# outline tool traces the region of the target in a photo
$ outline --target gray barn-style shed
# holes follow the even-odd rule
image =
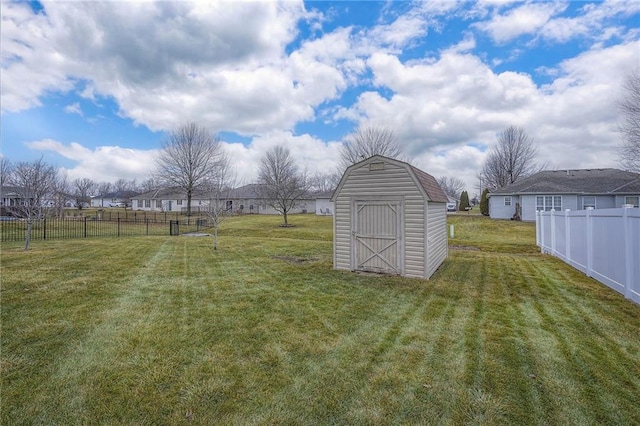
[[[434,177],[404,162],[381,156],[374,156],[349,167],[345,172],[332,198],[334,205],[334,269],[379,272],[428,279],[447,257],[446,203],[448,199]]]

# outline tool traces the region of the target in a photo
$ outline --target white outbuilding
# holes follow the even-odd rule
[[[376,272],[428,279],[448,256],[446,221],[446,209],[447,197],[434,177],[404,162],[377,155],[350,166],[345,172],[332,198],[335,210],[334,219],[334,269]]]

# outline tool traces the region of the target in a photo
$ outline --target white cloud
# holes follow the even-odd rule
[[[26,144],[30,149],[47,152],[52,152],[76,163],[75,167],[63,169],[71,180],[78,178],[90,178],[96,181],[114,181],[120,178],[142,180],[148,178],[153,167],[156,150],[139,150],[123,148],[118,146],[103,146],[93,149],[89,149],[78,143],[74,142],[67,144],[51,139],[44,139],[37,141],[33,141]]]
[[[518,37],[525,34],[532,34],[536,32],[541,28],[555,15],[562,12],[566,9],[566,4],[554,2],[538,2],[534,3],[525,3],[516,7],[507,10],[505,14],[495,12],[490,20],[474,24],[477,28],[488,33],[497,43],[502,43]]]
[[[397,57],[387,54],[374,54],[368,62],[378,86],[392,91],[392,95],[386,98],[375,92],[362,93],[353,107],[337,112],[342,117],[358,117],[363,122],[371,121],[385,124],[393,128],[407,150],[427,166],[436,168],[434,172],[425,167],[426,172],[439,175],[446,170],[455,171],[459,160],[454,153],[461,152],[470,155],[470,167],[477,171],[484,153],[472,146],[490,146],[495,143],[497,133],[509,125],[523,126],[539,147],[542,161],[552,167],[570,168],[591,167],[615,167],[615,147],[619,141],[614,127],[617,119],[616,102],[620,95],[620,83],[625,73],[639,63],[640,41],[600,49],[595,49],[563,62],[555,69],[550,69],[548,74],[556,76],[551,84],[539,88],[528,74],[509,72],[496,73],[476,56],[449,51],[443,52],[439,58],[403,64]]]
[[[299,51],[288,57],[284,48],[296,37],[298,20],[317,19],[317,14],[307,14],[301,2],[284,1],[280,2],[240,2],[231,7],[225,2],[200,3],[170,2],[114,2],[102,3],[44,2],[46,14],[33,15],[26,5],[12,4],[3,9],[3,111],[19,111],[39,104],[41,96],[49,90],[76,90],[84,97],[94,99],[98,95],[112,97],[119,105],[119,114],[153,130],[168,129],[186,120],[202,121],[214,128],[248,134],[280,129],[290,129],[299,121],[313,118],[315,106],[338,95],[345,86],[345,79],[340,70],[333,66],[334,58],[310,57]],[[355,70],[358,62],[351,61],[350,69]]]
[[[83,117],[83,113],[78,102],[65,106],[64,111],[67,113],[73,114],[77,114]]]

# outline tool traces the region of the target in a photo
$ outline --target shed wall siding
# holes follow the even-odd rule
[[[429,202],[427,205],[427,247],[426,259],[427,271],[426,277],[430,277],[438,268],[447,257],[448,253],[448,247],[446,223],[447,218],[446,213],[446,204],[442,203],[435,203]]]
[[[335,234],[334,253],[334,264],[336,269],[352,269],[351,201],[359,199],[403,196],[404,216],[404,238],[402,242],[404,258],[404,276],[425,278],[424,263],[425,254],[424,208],[425,200],[409,173],[405,168],[386,163],[384,170],[370,171],[368,165],[352,170],[336,198],[334,230]]]

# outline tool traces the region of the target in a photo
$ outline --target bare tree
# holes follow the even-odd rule
[[[208,182],[206,191],[210,195],[207,204],[202,212],[208,217],[214,230],[213,250],[218,250],[218,232],[219,226],[231,213],[226,204],[230,192],[235,185],[236,177],[232,174],[230,157],[225,153],[220,156],[216,164],[214,174]]]
[[[308,180],[304,173],[301,173],[292,158],[288,149],[281,146],[275,146],[263,156],[259,170],[259,182],[261,185],[261,195],[266,200],[267,204],[283,215],[284,222],[284,226],[288,226],[288,213],[294,208],[299,205],[300,201],[308,192],[309,187]]]
[[[41,159],[31,162],[21,162],[16,165],[11,176],[10,184],[15,186],[14,190],[18,193],[19,199],[14,207],[14,214],[25,219],[27,224],[27,229],[25,239],[25,250],[29,250],[32,229],[34,221],[42,219],[46,212],[51,195],[55,188],[57,174],[56,170],[53,166],[49,165]]]
[[[71,184],[68,177],[65,173],[58,173],[52,192],[52,201],[53,205],[51,206],[54,213],[59,218],[63,216],[65,206],[70,194],[71,194],[72,190]]]
[[[138,189],[143,193],[151,191],[160,188],[160,184],[157,180],[152,177],[150,177],[141,182]]]
[[[437,181],[445,193],[450,197],[456,199],[460,199],[462,191],[464,190],[465,184],[460,178],[454,177],[449,177],[443,176],[439,178],[438,177]]]
[[[127,180],[123,178],[119,178],[112,184],[113,186],[113,191],[116,192],[132,191],[136,191],[136,190],[138,186],[136,179],[128,180]]]
[[[345,140],[341,148],[339,165],[341,172],[351,165],[376,155],[380,155],[396,159],[402,159],[404,152],[392,130],[381,126],[362,126],[357,129],[355,133]]]
[[[7,184],[13,168],[11,163],[9,159],[5,157],[1,157],[3,158],[0,158],[0,187],[5,185]]]
[[[335,182],[334,175],[329,173],[322,173],[318,172],[311,176],[309,180],[310,190],[317,192],[325,192],[330,191],[336,188],[337,184]]]
[[[156,178],[168,186],[176,187],[185,191],[187,198],[187,215],[191,215],[191,201],[194,190],[206,187],[214,177],[216,166],[223,153],[219,138],[211,134],[204,128],[192,123],[184,125],[170,133],[157,160]]]
[[[85,204],[90,205],[90,198],[93,194],[95,190],[96,186],[95,182],[89,178],[78,178],[73,181],[74,192],[76,203],[76,207],[81,210]]]
[[[640,171],[640,69],[636,68],[627,76],[623,87],[625,92],[624,98],[619,103],[619,108],[622,115],[622,120],[618,124],[618,130],[621,134],[622,138],[622,145],[619,151],[620,162],[623,167],[629,170]]]
[[[530,175],[539,169],[536,163],[536,159],[538,154],[537,150],[533,145],[533,140],[529,137],[524,129],[514,126],[510,126],[501,132],[498,138],[498,143],[491,150],[488,155],[482,170],[483,181],[483,185],[491,189],[497,189],[513,183],[522,178]]]
[[[108,193],[113,192],[114,188],[113,184],[110,182],[101,182],[96,185],[96,189],[97,195],[103,195]]]

